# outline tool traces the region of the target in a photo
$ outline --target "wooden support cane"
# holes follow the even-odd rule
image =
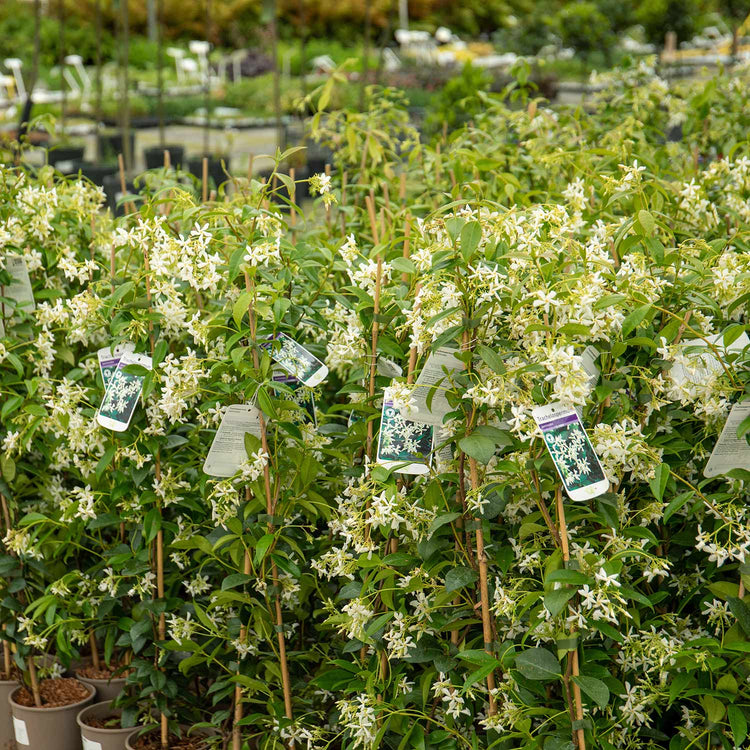
[[[558,486],[556,490],[556,503],[558,522],[564,566],[568,567],[570,557],[567,526],[565,516],[562,489]],[[575,713],[576,723],[583,722],[583,710],[581,689],[574,679],[572,685],[573,696],[575,705]],[[580,676],[577,644],[575,650],[569,652],[568,657],[571,661],[571,672],[574,678]],[[573,729],[573,739],[579,750],[586,750],[584,728]],[[572,635],[575,629],[570,629]],[[571,686],[568,685],[568,693]]]
[[[121,191],[123,196],[128,195],[125,170],[123,155],[120,153],[118,156],[118,166]],[[127,201],[126,207],[129,213],[135,213],[135,207],[132,201]]]
[[[208,201],[208,157],[204,156],[202,160],[202,202],[205,203]]]

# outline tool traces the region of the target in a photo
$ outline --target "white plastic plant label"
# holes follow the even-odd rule
[[[273,338],[262,343],[261,347],[269,352],[272,358],[276,362],[285,370],[309,387],[313,387],[323,381],[328,373],[328,367],[301,345],[284,333],[279,333]]]
[[[450,378],[465,369],[464,363],[454,357],[458,350],[444,347],[430,354],[424,366],[417,379],[413,393],[415,401],[416,413],[412,414],[413,418],[422,423],[433,425],[441,425],[446,414],[452,410],[444,391],[450,387]],[[429,409],[427,403],[432,387],[437,385]]]
[[[601,372],[596,363],[600,353],[593,345],[589,345],[582,353],[579,357],[582,367],[589,377],[589,382],[592,388],[594,387],[598,381]]]
[[[14,716],[13,719],[13,723],[15,738],[17,743],[23,745],[30,745],[26,722]]]
[[[427,462],[433,448],[434,426],[415,422],[403,417],[390,401],[384,399],[382,411],[377,450],[377,463],[404,474],[424,474],[430,472]]]
[[[292,421],[297,422],[311,422],[316,429],[317,427],[316,404],[314,391],[306,386],[295,377],[284,372],[277,372],[273,374],[273,381],[286,385],[292,392],[291,394],[279,393],[280,397],[293,401],[301,407],[303,411],[293,416]]]
[[[724,427],[704,469],[704,476],[710,478],[727,473],[733,469],[750,469],[750,448],[744,435],[740,438],[737,437],[737,430],[742,421],[750,415],[750,400],[734,404],[731,410]]]
[[[260,437],[261,432],[260,425],[260,412],[256,407],[245,404],[234,404],[227,407],[225,411],[203,466],[203,472],[210,476],[221,477],[231,477],[238,471],[243,462],[247,460],[247,453],[245,447],[245,432]]]
[[[403,373],[402,367],[392,360],[384,357],[378,357],[376,370],[378,375],[390,378],[390,379],[401,377]]]
[[[114,347],[103,347],[97,351],[99,365],[105,391],[106,391],[113,376],[118,367],[120,360],[125,353],[132,353],[135,349],[135,345],[131,342],[124,342]]]
[[[10,285],[1,289],[2,295],[15,301],[16,305],[26,311],[30,312],[35,309],[35,303],[27,266],[25,258],[19,255],[12,255],[10,254],[5,256],[5,268],[12,277],[13,281]]]
[[[697,351],[688,355],[691,360],[687,368],[683,363],[675,362],[669,372],[672,379],[676,385],[695,384],[701,385],[709,377],[722,369],[722,365],[713,350],[709,350],[707,342],[701,339],[696,339],[683,342],[680,346],[684,349],[691,347],[703,347],[706,351]],[[744,331],[737,339],[728,346],[724,346],[722,333],[716,334],[706,337],[708,342],[715,346],[719,353],[740,352],[750,344],[750,339]]]
[[[102,750],[102,746],[101,743],[82,737],[83,746],[83,750]]]

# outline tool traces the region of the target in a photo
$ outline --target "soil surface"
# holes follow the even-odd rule
[[[207,746],[201,737],[184,737],[181,739],[171,733],[169,736],[169,746],[170,750],[205,750]],[[153,730],[138,738],[132,746],[137,750],[161,750],[161,736],[159,730]]]
[[[3,669],[0,669],[0,681],[13,681],[22,682],[22,673],[15,664],[12,664],[11,668],[10,679]]]
[[[101,666],[97,670],[92,664],[75,670],[77,675],[88,679],[107,680],[111,679],[116,670]]]
[[[40,694],[42,702],[42,708],[54,708],[73,704],[83,700],[91,695],[91,689],[86,685],[73,678],[59,678],[57,679],[45,679],[40,682]],[[35,707],[33,695],[29,689],[22,687],[14,695],[15,702],[24,707]]]
[[[110,715],[112,716],[100,717],[87,717],[81,721],[85,724],[93,728],[104,729],[121,729],[121,717],[117,715]]]

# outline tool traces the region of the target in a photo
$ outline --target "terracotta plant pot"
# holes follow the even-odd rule
[[[76,671],[75,675],[78,680],[92,687],[96,690],[96,697],[98,701],[103,701],[110,702],[119,696],[125,686],[126,678],[122,677],[117,677],[105,679],[99,679],[87,677]]]
[[[0,750],[15,750],[15,740],[12,717],[8,700],[9,696],[18,686],[18,682],[14,680],[9,681],[0,681]]]
[[[19,688],[13,691],[8,697],[11,709],[17,748],[23,750],[81,750],[81,733],[76,721],[77,713],[93,701],[95,690],[88,685],[89,695],[85,698],[69,705],[48,708],[26,707],[15,702],[14,698]]]
[[[125,750],[127,737],[133,733],[133,727],[123,728],[100,728],[89,726],[85,720],[97,718],[102,719],[112,716],[120,717],[123,712],[119,709],[111,709],[109,701],[103,701],[88,706],[79,712],[77,718],[84,750]]]

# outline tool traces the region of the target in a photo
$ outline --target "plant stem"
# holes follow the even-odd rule
[[[564,566],[567,568],[570,559],[567,527],[562,493],[562,489],[558,486],[556,490],[556,505]],[[570,683],[569,676],[567,676],[566,695],[572,722],[574,715],[577,722],[581,722],[583,718],[582,698],[580,688],[576,682],[572,684],[575,709],[570,699]],[[579,664],[578,649],[577,644],[575,649],[568,653],[568,672],[575,677],[579,676]],[[586,750],[584,730],[580,728],[572,730],[574,742],[579,750]],[[570,634],[574,634],[573,627]]]
[[[33,653],[30,653],[28,659],[29,674],[34,702],[36,707],[41,707],[42,703],[40,694],[39,685]]]
[[[100,670],[100,662],[95,633],[92,628],[89,634],[89,640],[91,651],[93,669]]]
[[[272,558],[271,563],[272,582],[275,592],[275,627],[277,634],[285,711],[286,716],[289,720],[293,720],[293,715],[290,680],[283,627],[283,618],[280,601],[278,569]],[[262,449],[268,457],[263,470],[266,510],[269,520],[267,526],[268,533],[273,535],[275,527],[272,519],[276,509],[271,490],[269,465],[270,457],[265,418],[261,412],[259,418]],[[257,348],[256,321],[254,310],[254,296],[255,292],[254,283],[250,279],[249,274],[245,271],[245,279],[246,291],[251,292],[251,300],[248,311],[252,348],[253,364],[257,371],[260,367],[259,357]],[[292,739],[289,744],[290,749],[295,746]]]

